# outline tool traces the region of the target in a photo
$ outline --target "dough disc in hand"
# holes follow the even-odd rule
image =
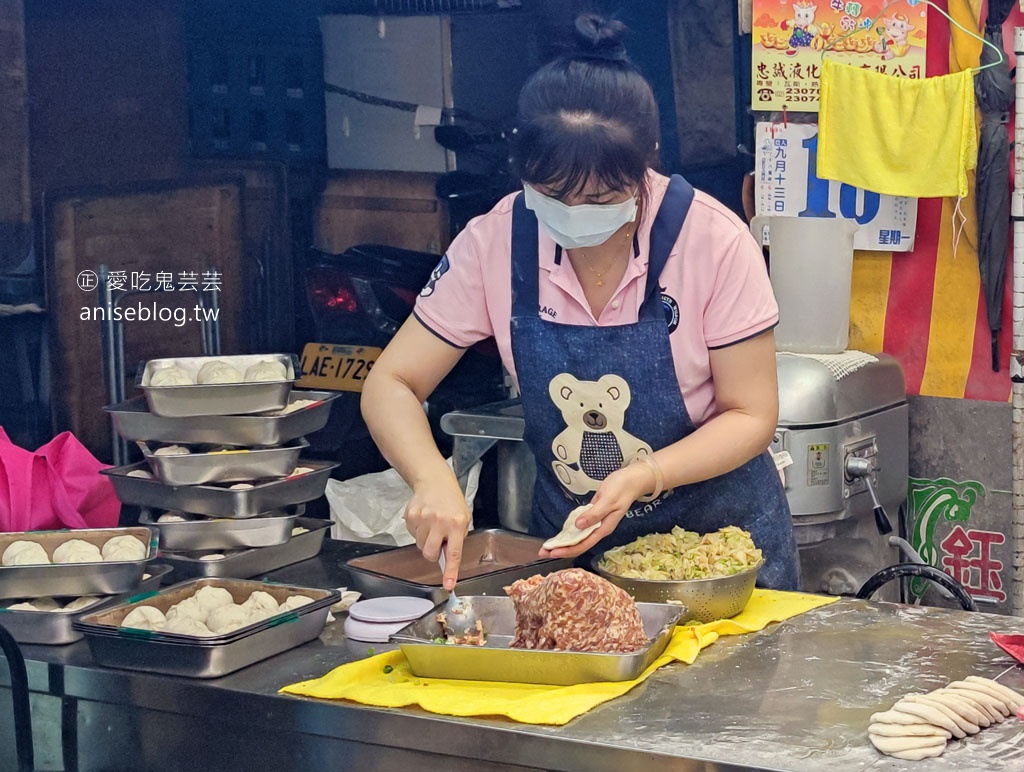
[[[583,541],[600,526],[601,522],[595,523],[582,530],[577,527],[575,523],[576,519],[590,508],[591,504],[586,504],[575,509],[568,515],[561,531],[543,543],[543,548],[549,550],[573,546]]]

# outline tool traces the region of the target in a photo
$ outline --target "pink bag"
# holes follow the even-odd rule
[[[107,466],[101,463],[69,432],[64,432],[32,453],[14,444],[0,426],[0,532],[111,527],[118,526],[121,505],[109,480],[98,472]]]

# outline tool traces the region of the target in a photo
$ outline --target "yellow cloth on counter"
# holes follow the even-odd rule
[[[607,701],[623,695],[645,680],[657,669],[673,661],[691,664],[702,650],[723,635],[737,635],[761,630],[769,624],[787,619],[838,600],[834,597],[756,589],[743,612],[731,619],[677,627],[664,653],[635,680],[624,682],[603,682],[561,686],[446,679],[418,678],[411,673],[406,659],[399,649],[340,666],[320,678],[289,685],[281,689],[282,693],[328,699],[345,699],[372,706],[394,708],[416,705],[430,712],[455,716],[505,716],[520,723],[561,725]]]
[[[963,197],[968,193],[967,171],[976,167],[978,142],[976,129],[973,73],[969,70],[937,77],[918,79],[891,76],[825,58],[820,79],[820,99],[817,171],[820,178],[835,180],[877,193],[918,198]]]

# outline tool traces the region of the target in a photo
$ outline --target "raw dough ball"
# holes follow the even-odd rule
[[[312,468],[304,467],[296,467],[293,471],[288,477],[292,477],[300,475],[307,474],[314,471]]]
[[[162,611],[152,606],[142,605],[134,608],[123,619],[120,626],[153,631],[160,630],[165,623],[166,619]]]
[[[240,371],[225,361],[219,360],[214,360],[206,363],[200,368],[197,377],[197,384],[214,384],[237,383],[243,382],[243,376]]]
[[[149,387],[156,387],[193,385],[193,381],[191,375],[185,370],[177,366],[171,366],[159,369],[150,376]]]
[[[197,591],[193,597],[202,609],[204,609],[208,618],[214,610],[220,607],[230,605],[234,605],[234,600],[230,592],[226,589],[222,587],[208,586],[204,586]]]
[[[171,606],[166,613],[167,622],[180,617],[188,617],[205,623],[208,614],[208,610],[204,609],[194,597],[185,598],[185,599]]]
[[[37,610],[49,612],[61,610],[61,605],[53,597],[40,597],[32,601],[32,603]]]
[[[250,615],[250,621],[258,621],[274,615],[278,613],[279,605],[276,599],[268,593],[263,591],[254,591],[242,605],[247,610]]]
[[[205,555],[199,557],[199,560],[206,561],[215,561],[224,559],[226,556],[221,553],[213,553]]]
[[[178,445],[171,445],[159,448],[151,454],[155,456],[171,456],[186,455],[190,454],[190,450],[186,447]]]
[[[251,489],[255,486],[250,483],[240,482],[242,483],[236,483],[230,486],[228,490],[246,490]]]
[[[79,563],[100,562],[104,559],[99,548],[92,544],[80,539],[72,539],[58,546],[53,553],[53,563]]]
[[[34,541],[19,540],[13,542],[6,548],[0,561],[5,566],[40,564],[50,564],[50,559],[43,547]]]
[[[282,381],[287,379],[288,374],[287,369],[284,364],[278,361],[265,360],[252,365],[247,368],[244,374],[244,381],[249,382]]]
[[[99,601],[99,598],[95,596],[82,596],[72,600],[64,606],[64,611],[76,611],[84,609],[94,604]]]
[[[296,527],[292,529],[291,535],[294,536],[309,532],[309,529],[299,526],[301,527]]]
[[[284,602],[279,606],[279,611],[291,611],[313,602],[312,599],[306,596],[297,595],[293,595],[286,598]]]
[[[157,523],[174,523],[187,522],[191,519],[183,515],[183,513],[171,511],[172,512],[167,512],[157,518]]]
[[[240,605],[232,603],[228,605],[223,605],[211,611],[208,621],[208,628],[216,634],[223,634],[231,632],[249,624],[251,620],[249,610]]]
[[[105,561],[137,561],[145,559],[149,548],[138,538],[130,535],[121,535],[110,539],[103,545],[101,553]]]
[[[161,630],[162,633],[176,633],[185,635],[206,637],[214,635],[203,622],[190,617],[177,616],[173,618],[169,617],[166,623]]]
[[[138,469],[128,472],[126,476],[130,477],[146,479],[153,479],[153,475],[149,471]]]

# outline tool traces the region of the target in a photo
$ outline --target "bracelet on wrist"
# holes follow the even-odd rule
[[[653,473],[654,479],[654,490],[649,494],[651,499],[657,498],[664,491],[664,479],[661,467],[653,457],[648,454],[636,459],[633,463],[643,463],[647,465]]]

